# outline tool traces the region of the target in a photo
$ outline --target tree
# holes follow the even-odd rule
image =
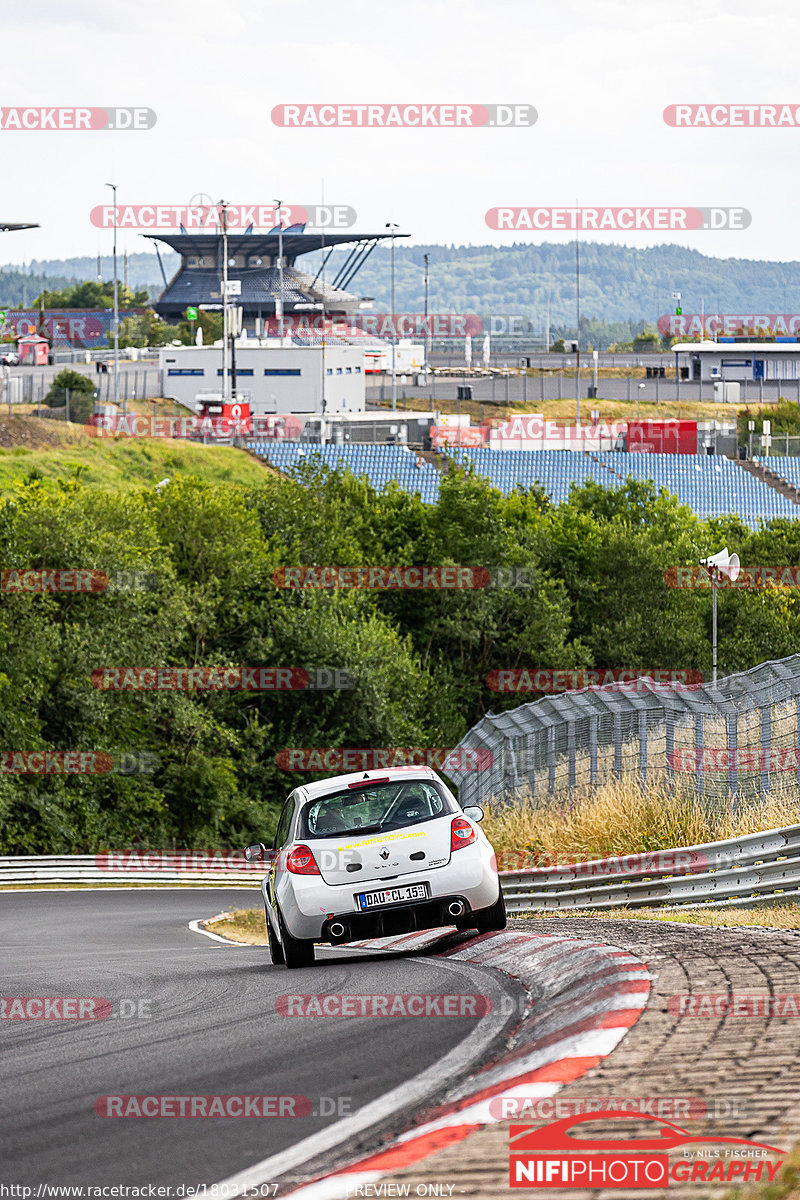
[[[42,291],[32,304],[36,307],[42,306],[47,309],[85,309],[112,308],[114,287],[112,280],[101,283],[94,281],[85,281],[59,291]],[[123,284],[118,284],[118,305],[120,309],[145,306],[150,302],[147,289],[142,289],[135,292]]]
[[[92,380],[85,375],[70,369],[64,369],[55,376],[45,398],[46,405],[55,408],[65,407],[69,395],[69,417],[72,422],[85,423],[91,417],[94,408],[95,386]]]
[[[119,344],[120,348],[133,347],[163,346],[176,339],[175,328],[158,318],[153,310],[148,309],[144,314],[139,314],[127,317],[120,322],[119,337]],[[113,333],[108,333],[108,339],[109,345],[113,345]]]
[[[633,348],[634,352],[646,352],[651,351],[655,352],[659,351],[661,346],[659,334],[652,326],[645,326],[645,329],[634,337],[633,342]]]

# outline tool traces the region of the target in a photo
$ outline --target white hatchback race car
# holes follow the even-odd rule
[[[506,916],[494,852],[478,824],[484,812],[476,806],[463,809],[438,775],[429,767],[403,767],[349,774],[299,786],[288,797],[281,812],[271,851],[261,843],[246,848],[247,860],[268,859],[268,873],[262,884],[271,962],[297,968],[314,964],[314,942],[336,945],[359,939],[396,935],[444,926],[487,932],[506,928]]]

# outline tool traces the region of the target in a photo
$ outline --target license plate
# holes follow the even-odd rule
[[[416,884],[408,885],[360,894],[356,896],[357,905],[362,910],[408,901],[426,899],[428,895],[428,884]]]

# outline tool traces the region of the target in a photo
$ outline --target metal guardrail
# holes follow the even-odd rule
[[[722,841],[566,865],[499,872],[506,906],[510,913],[543,910],[630,908],[664,906],[710,907],[800,902],[800,824]],[[264,863],[239,861],[232,855],[195,852],[125,852],[88,855],[0,857],[0,887],[12,885],[100,885],[159,884],[236,886],[258,888],[264,873]],[[188,864],[171,860],[194,860]]]
[[[602,909],[616,907],[682,906],[687,908],[796,902],[800,894],[800,824],[723,841],[554,867],[532,868],[500,873],[507,910],[513,913],[535,910]]]
[[[233,855],[225,853],[216,859],[212,852],[176,852],[172,855],[146,851],[136,852],[125,851],[88,855],[36,856],[0,857],[0,888],[11,885],[71,884],[102,885],[158,884],[239,886],[258,888],[265,873],[263,863],[242,861],[230,866]],[[113,861],[126,858],[128,865]],[[139,864],[135,864],[133,856],[138,854]],[[186,864],[179,862],[182,857]]]

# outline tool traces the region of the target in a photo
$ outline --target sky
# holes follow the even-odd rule
[[[91,210],[110,201],[109,181],[116,184],[119,205],[185,205],[198,195],[242,205],[311,204],[347,205],[357,213],[356,231],[379,232],[393,221],[417,243],[494,244],[572,240],[574,232],[489,229],[486,212],[494,207],[637,207],[746,209],[752,218],[747,228],[583,232],[583,239],[643,246],[672,241],[713,255],[787,261],[797,258],[795,197],[800,169],[800,6],[786,0],[759,7],[750,0],[687,0],[635,5],[608,0],[495,0],[490,4],[408,0],[398,8],[355,0],[305,6],[238,0],[42,0],[6,9],[0,107],[137,107],[155,110],[152,129],[47,130],[1,128],[0,220],[39,222],[41,229],[0,234],[0,264],[111,252],[112,232],[92,225]],[[535,125],[509,128],[284,128],[273,123],[275,106],[325,104],[528,104],[537,110]],[[663,118],[668,104],[792,105],[796,128],[673,128]],[[119,251],[151,248],[137,231],[120,232]]]

